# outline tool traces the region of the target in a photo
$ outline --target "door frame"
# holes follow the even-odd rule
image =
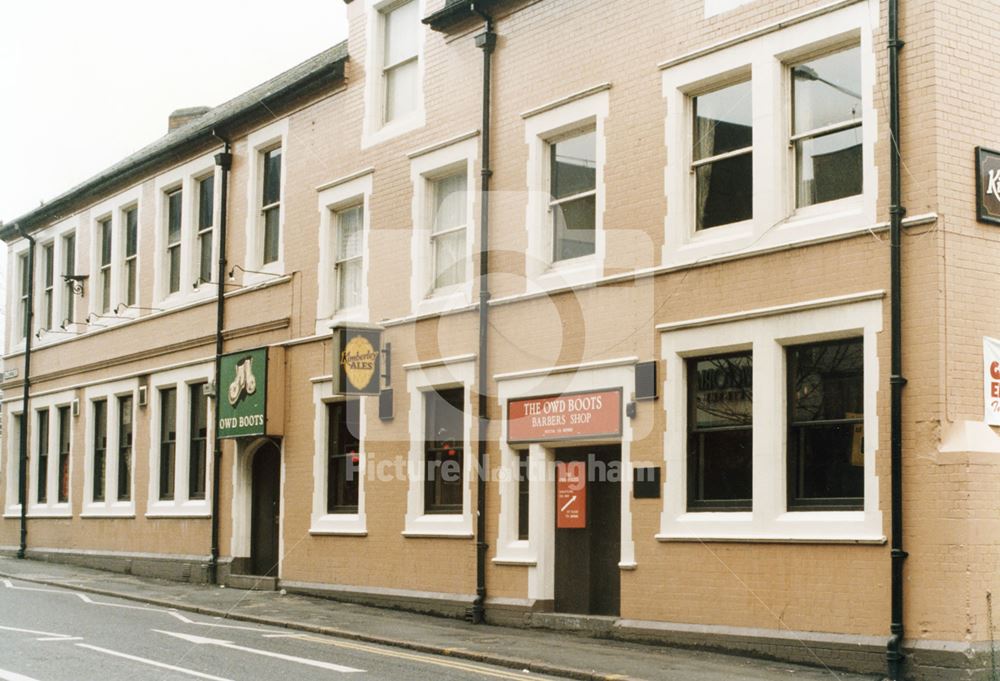
[[[252,440],[238,440],[233,465],[233,479],[231,553],[234,559],[249,564],[251,556],[252,540],[252,503],[253,463],[256,453],[267,444],[274,444],[278,451],[280,476],[278,484],[279,504],[279,517],[283,519],[285,515],[285,456],[283,439],[263,437]],[[282,565],[284,554],[284,525],[283,520],[278,525],[278,575],[282,575]]]

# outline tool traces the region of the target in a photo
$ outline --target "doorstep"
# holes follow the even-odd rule
[[[225,579],[225,587],[230,588],[257,591],[277,591],[277,577],[235,574],[229,573]]]

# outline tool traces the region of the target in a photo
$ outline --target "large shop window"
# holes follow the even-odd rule
[[[328,416],[327,508],[327,513],[357,513],[359,506],[360,446],[360,400],[346,400],[327,404]]]
[[[788,443],[788,503],[790,509],[825,508],[862,509],[864,490],[864,445],[863,342],[859,339],[842,341],[796,346],[787,349],[789,422]]]
[[[463,508],[464,468],[463,443],[464,435],[464,388],[432,390],[425,393],[425,474],[424,509],[426,513],[461,513]]]
[[[689,415],[688,484],[688,510],[747,510],[751,509],[753,456],[753,369],[751,352],[688,360]]]

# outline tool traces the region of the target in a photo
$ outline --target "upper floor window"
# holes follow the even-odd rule
[[[55,283],[55,247],[54,243],[50,243],[43,246],[43,253],[42,257],[43,265],[43,310],[42,329],[49,330],[53,328]]]
[[[336,212],[337,235],[336,240],[335,270],[337,295],[336,310],[338,311],[355,307],[362,303],[363,269],[363,205],[355,205]]]
[[[550,208],[553,237],[553,262],[595,254],[597,181],[596,142],[596,131],[590,130],[549,142],[550,156]]]
[[[197,181],[198,203],[197,246],[198,268],[198,279],[199,283],[212,281],[213,238],[214,214],[214,188],[215,180],[214,175],[210,175]]]
[[[465,166],[459,171],[432,181],[433,213],[431,234],[432,276],[433,290],[445,289],[463,283],[466,277],[466,246],[468,217],[467,212],[467,172]]]
[[[264,152],[262,156],[263,169],[262,174],[261,212],[263,223],[263,250],[262,263],[267,264],[278,261],[280,256],[280,219],[282,149],[278,147]]]
[[[693,98],[694,122],[694,142],[691,170],[695,177],[695,193],[696,231],[750,219],[753,213],[752,196],[753,192],[751,83],[744,82],[725,87]]]
[[[124,221],[125,245],[124,261],[125,273],[125,303],[129,306],[136,306],[138,299],[137,282],[138,250],[138,209],[134,206],[125,210],[123,217]]]
[[[22,339],[26,338],[29,332],[28,326],[29,320],[28,296],[30,276],[30,270],[27,252],[18,256],[19,292],[18,291],[19,303],[19,325],[20,333],[19,337]]]
[[[113,238],[112,221],[109,217],[99,221],[98,225],[99,241],[99,270],[100,298],[99,311],[103,313],[110,312],[112,303],[112,242]]]
[[[796,205],[802,207],[856,195],[862,192],[863,167],[862,156],[862,109],[860,49],[856,46],[792,66],[792,135],[790,141],[795,150],[796,186]]]
[[[167,279],[167,290],[170,295],[181,290],[181,250],[182,228],[182,189],[177,189],[168,193],[166,197],[167,207],[167,228],[166,251]]]
[[[76,276],[76,236],[75,231],[63,236],[63,272],[64,276],[63,289],[63,307],[62,312],[63,320],[71,322],[75,321],[75,284],[69,277]]]
[[[383,96],[383,123],[388,123],[417,109],[419,71],[418,66],[421,27],[419,12],[419,3],[415,0],[410,0],[382,12],[383,20],[383,62],[382,66]]]

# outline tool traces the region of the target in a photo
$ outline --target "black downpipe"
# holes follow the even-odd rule
[[[902,374],[902,357],[901,314],[902,310],[901,253],[901,227],[905,210],[901,203],[901,157],[899,137],[900,121],[899,53],[904,44],[899,38],[899,0],[888,0],[888,40],[890,155],[890,199],[891,377],[891,604],[890,636],[886,655],[889,678],[893,681],[901,681],[904,657],[902,647],[904,630],[903,619],[903,566],[907,553],[903,550],[902,513],[902,391],[907,381]]]
[[[497,37],[493,29],[493,20],[472,3],[471,7],[485,22],[484,32],[476,37],[476,46],[483,50],[481,153],[481,186],[479,316],[478,375],[477,468],[476,579],[476,596],[472,607],[471,620],[475,625],[484,622],[486,591],[486,558],[488,546],[486,542],[486,493],[488,418],[488,327],[490,291],[489,286],[489,186],[492,173],[490,152],[491,88],[491,65]]]
[[[223,342],[225,299],[225,286],[224,279],[226,270],[228,185],[229,173],[232,161],[231,146],[229,140],[219,137],[213,130],[213,135],[223,142],[223,151],[215,155],[215,163],[222,170],[221,185],[219,239],[219,253],[217,273],[217,317],[216,324],[214,382],[215,388],[214,407],[215,427],[213,427],[213,465],[212,488],[211,537],[211,549],[207,575],[209,583],[218,583],[219,533],[219,514],[220,472],[222,456],[222,444],[218,434],[218,406],[221,393],[221,357],[223,353]]]
[[[18,225],[17,230],[29,243],[27,266],[28,283],[26,313],[24,322],[25,344],[21,426],[19,438],[19,457],[18,488],[20,504],[20,542],[16,557],[23,560],[26,556],[27,542],[27,477],[28,455],[28,438],[31,419],[29,409],[30,374],[32,347],[33,312],[34,285],[35,239]]]

